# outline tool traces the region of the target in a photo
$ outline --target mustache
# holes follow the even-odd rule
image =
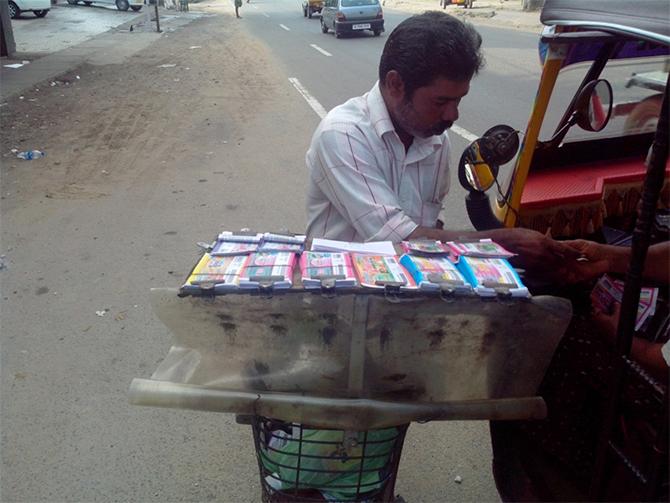
[[[443,121],[436,125],[432,130],[438,132],[435,134],[440,134],[446,130],[452,127],[453,123],[453,121]]]

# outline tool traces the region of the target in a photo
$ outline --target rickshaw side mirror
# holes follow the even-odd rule
[[[519,144],[518,132],[510,126],[504,125],[498,125],[487,130],[482,137],[471,143],[464,151],[460,159],[458,169],[459,180],[463,188],[469,191],[484,193],[496,183],[499,166],[505,164],[511,160],[518,150]]]
[[[480,192],[486,192],[494,183],[496,175],[493,171],[493,168],[482,159],[479,145],[476,141],[468,147],[470,151],[466,161],[463,164],[462,170],[465,178],[465,184],[461,183],[467,190],[472,190]],[[459,162],[459,176],[461,171],[461,167]]]
[[[609,121],[611,115],[613,103],[613,94],[611,86],[607,80],[599,79],[590,82],[583,87],[577,99],[575,111],[576,113],[576,122],[582,129],[593,132],[598,132],[605,128]]]

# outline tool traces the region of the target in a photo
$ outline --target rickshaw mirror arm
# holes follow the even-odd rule
[[[604,44],[598,53],[593,63],[587,72],[571,102],[565,113],[560,121],[550,142],[551,146],[556,146],[561,142],[567,132],[568,128],[564,130],[564,128],[572,116],[576,107],[583,88],[589,83],[597,79],[607,63],[609,59],[620,47],[620,42],[614,41]],[[560,136],[559,132],[564,132]]]

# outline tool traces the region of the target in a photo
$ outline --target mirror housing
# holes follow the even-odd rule
[[[510,126],[504,125],[497,125],[486,131],[483,136],[470,144],[464,151],[460,159],[458,169],[459,180],[463,188],[471,192],[484,193],[496,183],[499,166],[508,163],[516,154],[519,147],[519,139],[518,132]]]
[[[607,80],[599,79],[590,82],[585,85],[580,92],[577,99],[575,109],[575,121],[578,126],[587,131],[596,132],[603,130],[608,124],[612,112],[613,100],[613,94],[611,86]]]

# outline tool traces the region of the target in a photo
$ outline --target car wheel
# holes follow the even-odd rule
[[[83,3],[87,6],[89,6],[93,3],[90,1],[83,0],[85,1]]]
[[[328,28],[324,22],[323,18],[322,20],[321,18],[321,30],[324,34],[328,33]]]
[[[42,18],[46,16],[49,11],[49,9],[42,9],[44,10],[39,10],[33,11],[36,17],[38,18]]]
[[[380,36],[381,32],[381,30],[373,30],[374,37],[375,36]]]
[[[341,38],[342,34],[336,30],[334,30],[334,34],[337,39]]]
[[[133,5],[129,7],[136,12],[141,11],[139,10],[143,7],[139,5]]]
[[[15,19],[19,17],[21,12],[20,10],[16,4],[10,0],[9,3],[9,14],[12,19]]]
[[[128,10],[130,6],[128,0],[116,0],[116,5],[117,9],[122,11],[126,11]]]

